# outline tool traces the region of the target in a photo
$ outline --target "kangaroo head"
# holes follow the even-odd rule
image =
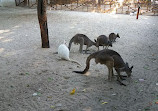
[[[96,42],[94,41],[95,42],[91,41],[90,42],[90,46],[95,45],[96,47]]]
[[[67,46],[67,43],[65,39],[63,43],[64,44]]]
[[[97,48],[99,46],[99,42],[95,39],[94,40],[94,44]]]
[[[128,76],[129,77],[130,77],[132,72],[133,66],[129,67],[128,63],[126,62],[124,70]]]
[[[112,42],[110,41],[108,41],[108,45],[112,47]]]
[[[119,35],[118,32],[116,36],[119,38],[121,37]]]

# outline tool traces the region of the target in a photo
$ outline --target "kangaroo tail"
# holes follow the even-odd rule
[[[93,58],[95,58],[95,53],[92,54],[87,57],[86,64],[86,69],[85,67],[84,71],[72,71],[76,73],[84,74],[89,70],[90,66],[90,60]]]
[[[73,71],[73,72],[81,74],[85,74],[84,71]]]

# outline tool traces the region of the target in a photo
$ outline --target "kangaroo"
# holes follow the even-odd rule
[[[74,60],[69,58],[69,51],[68,47],[64,44],[61,44],[58,48],[58,54],[61,59],[63,59],[74,62],[81,66],[82,65],[78,62]]]
[[[110,34],[109,35],[109,40],[112,42],[116,42],[116,38],[120,38],[119,34],[117,33],[118,34],[112,33]]]
[[[110,81],[112,80],[112,76],[114,76],[113,72],[113,68],[115,69],[118,75],[117,76],[117,81],[122,85],[126,85],[124,84],[119,80],[122,79],[123,81],[122,75],[120,75],[120,72],[126,72],[128,78],[129,77],[131,76],[133,66],[131,67],[129,67],[128,63],[124,63],[124,62],[121,56],[120,55],[120,54],[113,50],[105,49],[91,54],[87,57],[86,64],[86,69],[85,67],[84,71],[72,71],[76,73],[85,74],[87,71],[88,73],[88,71],[90,67],[90,61],[91,59],[95,59],[96,64],[98,64],[98,63],[106,65],[108,69],[108,80]]]
[[[83,51],[83,45],[86,45],[87,46],[85,52],[86,53],[87,53],[87,49],[93,45],[95,45],[95,42],[91,41],[86,35],[82,34],[76,34],[76,35],[72,37],[69,43],[69,47],[68,47],[70,51],[72,42],[74,42],[74,44],[80,44],[79,52],[82,53]]]
[[[97,37],[97,41],[95,38],[94,40],[96,43],[96,47],[98,47],[98,52],[99,50],[99,46],[103,46],[103,49],[105,45],[107,49],[110,45],[112,48],[112,42],[108,40],[110,39],[108,37],[104,35],[99,35],[101,36]]]

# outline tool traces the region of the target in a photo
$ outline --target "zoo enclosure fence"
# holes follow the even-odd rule
[[[137,11],[138,5],[141,7],[141,13],[152,12],[155,14],[156,13],[158,13],[158,0],[150,1],[152,0],[45,0],[47,1],[47,5],[50,9],[55,10],[61,10],[78,11],[96,12],[107,13],[113,13],[130,14],[128,13],[133,12]],[[15,0],[16,6],[23,6],[31,8],[35,8],[37,5],[37,0]]]

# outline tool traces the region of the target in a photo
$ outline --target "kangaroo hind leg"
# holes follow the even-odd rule
[[[112,80],[112,76],[115,74],[113,74],[113,70],[114,62],[112,61],[108,61],[106,64],[106,65],[108,69],[108,80],[111,81]]]

